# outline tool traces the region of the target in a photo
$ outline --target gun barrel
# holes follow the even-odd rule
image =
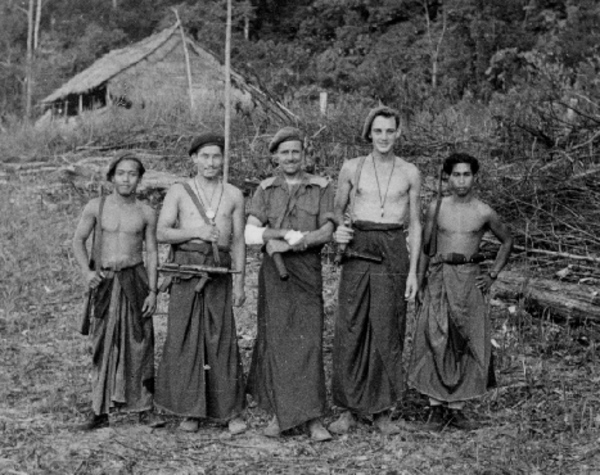
[[[186,265],[168,264],[164,264],[158,267],[158,271],[165,273],[201,274],[240,274],[241,271],[232,270],[228,268],[224,267],[218,267],[198,265]]]
[[[282,257],[280,253],[273,253],[271,257],[272,257],[280,278],[283,282],[284,281],[289,279],[289,275],[286,267]]]

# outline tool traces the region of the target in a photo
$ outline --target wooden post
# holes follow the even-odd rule
[[[231,110],[231,103],[230,99],[231,93],[231,76],[230,72],[231,50],[231,30],[232,4],[231,0],[227,0],[227,15],[226,36],[225,59],[225,130],[224,134],[225,138],[224,155],[224,162],[223,179],[224,183],[227,183],[229,178],[229,166],[230,132]]]
[[[34,39],[34,21],[35,9],[34,0],[29,0],[29,3],[27,13],[27,21],[28,25],[27,36],[26,68],[25,89],[25,115],[28,120],[31,118],[33,81],[33,61],[34,47],[33,43]]]
[[[186,39],[184,30],[179,17],[177,9],[173,8],[179,27],[182,43],[184,55],[186,66],[187,78],[189,95],[190,107],[190,116],[193,117],[194,107],[193,85],[192,78],[192,74],[189,53],[187,47]]]
[[[328,94],[326,91],[322,91],[321,93],[320,91],[320,111],[321,115],[325,116],[327,115],[328,101]]]
[[[81,93],[78,97],[79,103],[78,102],[78,107],[79,115],[81,115],[83,111],[83,96]]]

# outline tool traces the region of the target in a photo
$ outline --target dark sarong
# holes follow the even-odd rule
[[[356,251],[379,255],[384,259],[381,264],[359,259],[351,259],[345,262],[341,274],[339,292],[339,311],[336,322],[333,352],[333,372],[332,389],[335,404],[363,415],[372,415],[391,408],[402,394],[404,387],[402,361],[406,321],[406,302],[404,298],[408,268],[408,254],[403,227],[398,225],[363,222],[354,222],[354,237],[350,247]]]
[[[324,315],[323,308],[321,262],[320,254],[316,252],[286,253],[282,255],[289,274],[288,281],[281,281],[272,258],[265,253],[259,275],[258,318],[257,340],[254,347],[247,389],[260,407],[275,414],[281,430],[286,430],[323,415],[325,411],[326,395],[322,350],[322,339]]]
[[[431,263],[423,304],[419,312],[413,344],[413,353],[409,374],[409,384],[423,394],[443,402],[454,402],[467,400],[481,396],[495,383],[491,366],[491,353],[490,322],[487,303],[483,294],[476,286],[476,278],[480,273],[479,264],[449,265],[434,258]]]
[[[142,318],[143,303],[148,293],[147,275],[143,263],[138,265],[117,271],[103,270],[106,276],[95,291],[93,302],[91,325],[91,336],[93,356],[92,409],[95,414],[108,414],[111,407],[118,407],[123,410],[138,412],[152,409],[154,386],[154,339],[152,318]]]
[[[167,335],[157,377],[156,406],[168,412],[182,416],[198,418],[207,418],[220,422],[226,422],[240,413],[244,407],[243,369],[237,344],[236,330],[232,307],[232,285],[231,276],[214,274],[199,294],[194,291],[200,279],[194,276],[176,279],[171,286],[169,303]],[[201,252],[187,251],[180,248],[175,250],[174,261],[179,264],[189,264],[215,266],[211,246],[199,246]],[[231,258],[228,252],[219,251],[220,266],[230,267]]]

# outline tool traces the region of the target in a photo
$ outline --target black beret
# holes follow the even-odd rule
[[[268,147],[270,153],[275,153],[279,145],[284,142],[291,141],[300,141],[303,145],[303,138],[302,134],[300,130],[296,128],[287,126],[288,127],[284,127],[277,132],[269,144],[269,149]]]
[[[385,106],[378,106],[370,111],[365,121],[363,128],[362,135],[361,135],[364,140],[368,142],[372,142],[370,135],[372,124],[375,118],[379,116],[391,117],[395,118],[397,127],[401,126],[400,125],[400,113],[395,109]]]
[[[145,168],[142,162],[134,153],[130,152],[123,152],[116,155],[111,162],[108,169],[106,176],[107,180],[111,181],[115,174],[116,168],[121,162],[125,160],[130,160],[138,163],[139,170],[139,174],[141,178],[145,172]]]
[[[210,132],[197,136],[192,140],[190,148],[188,153],[191,156],[196,153],[202,147],[208,145],[215,145],[220,147],[222,152],[224,151],[224,136],[217,133]]]

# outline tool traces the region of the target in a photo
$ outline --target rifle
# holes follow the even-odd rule
[[[334,262],[339,265],[344,259],[348,259],[352,258],[365,260],[378,263],[380,263],[384,260],[381,256],[374,254],[352,250],[351,248],[347,248],[341,253],[338,248]]]
[[[441,206],[442,196],[443,170],[443,163],[439,171],[438,185],[436,206],[434,214],[433,221],[432,230],[428,241],[424,243],[423,248],[425,254],[429,257],[434,256],[437,252],[437,242],[438,220],[440,210]]]
[[[162,283],[159,289],[161,292],[166,291],[172,282],[172,279],[182,276],[191,276],[200,277],[200,280],[195,289],[195,293],[200,293],[211,278],[211,275],[241,274],[241,271],[232,270],[226,267],[218,267],[199,265],[182,265],[174,263],[164,263],[158,267],[158,271],[169,275],[167,277]]]
[[[348,244],[339,244],[336,250],[336,254],[334,258],[334,264],[338,266],[342,263],[344,256],[349,257],[347,249]],[[350,217],[347,213],[344,217],[343,224],[344,226],[349,227],[353,224]],[[380,260],[377,262],[381,262],[381,258]],[[357,255],[353,257],[358,257]]]
[[[104,205],[106,197],[101,194],[99,204],[98,217],[94,226],[92,238],[92,243],[91,252],[89,258],[89,268],[95,271],[98,271],[100,267],[101,252],[102,244],[102,217]],[[96,289],[88,288],[86,292],[85,301],[82,316],[81,314],[79,329],[80,334],[85,336],[89,335],[91,323],[91,318],[94,311],[94,307],[96,295]]]

